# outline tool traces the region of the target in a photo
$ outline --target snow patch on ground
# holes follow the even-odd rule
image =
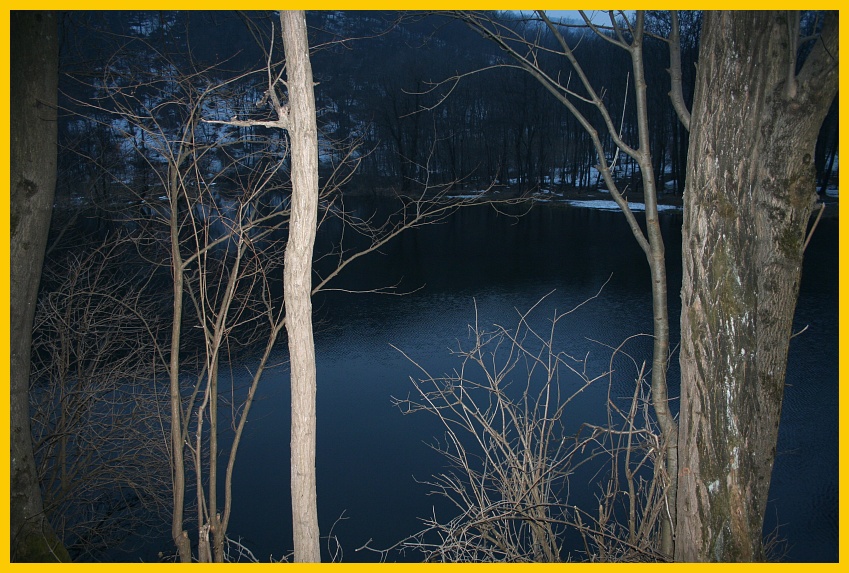
[[[454,194],[445,196],[450,199],[475,199],[480,198],[486,195],[487,191],[486,189],[478,191],[473,191],[469,193],[463,194]]]
[[[567,203],[574,207],[588,208],[609,211],[620,211],[619,207],[614,201],[602,200],[568,200]],[[630,202],[629,205],[632,211],[645,211],[645,204],[642,203]],[[658,211],[671,210],[680,210],[680,207],[669,205],[658,205]]]

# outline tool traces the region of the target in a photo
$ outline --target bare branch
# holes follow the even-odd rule
[[[253,120],[238,120],[234,119],[228,120],[211,120],[203,119],[202,123],[213,124],[226,125],[238,127],[253,127],[255,126],[288,130],[288,109],[285,109],[282,113],[284,118],[273,121]]]
[[[453,373],[434,378],[424,367],[395,346],[424,376],[410,379],[417,396],[393,401],[405,413],[428,411],[440,421],[446,438],[430,445],[449,462],[449,469],[424,482],[432,487],[432,493],[448,498],[458,513],[448,520],[429,517],[423,530],[385,550],[375,550],[367,544],[360,548],[379,552],[384,559],[392,549],[415,550],[423,553],[426,561],[455,562],[479,561],[522,562],[557,561],[568,558],[559,542],[566,529],[575,529],[585,537],[587,559],[664,560],[653,550],[666,490],[644,477],[664,464],[647,407],[649,400],[644,367],[638,370],[628,410],[621,410],[611,394],[613,359],[625,343],[614,350],[609,371],[593,377],[567,363],[553,347],[556,323],[577,308],[555,315],[547,335],[535,329],[530,314],[546,297],[521,314],[513,330],[494,325],[494,331],[480,328],[476,311],[474,324],[470,326],[470,346],[453,352],[461,362]],[[607,426],[585,423],[577,435],[566,435],[567,405],[595,382],[609,375]],[[599,467],[608,477],[600,493],[598,514],[571,505],[568,496],[570,478],[580,466],[606,459]],[[613,509],[623,502],[628,504],[627,519],[620,524]]]
[[[669,40],[670,67],[668,71],[671,79],[671,88],[669,95],[677,116],[688,132],[690,128],[690,113],[684,102],[682,88],[681,48],[680,41],[680,25],[678,17],[678,11],[670,11],[671,23],[671,28]]]
[[[784,99],[791,100],[795,98],[797,90],[796,69],[800,32],[801,15],[799,9],[790,11],[787,19],[788,49],[789,55],[787,67],[787,74],[784,89]]]

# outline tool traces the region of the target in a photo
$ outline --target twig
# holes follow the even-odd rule
[[[816,219],[807,236],[803,246],[803,253],[805,251],[822,216],[826,207],[826,203],[822,203],[818,214]]]

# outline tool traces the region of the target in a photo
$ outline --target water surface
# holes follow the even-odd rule
[[[340,287],[362,289],[398,284],[405,297],[332,293],[315,297],[318,386],[318,498],[322,535],[332,530],[342,545],[346,561],[372,561],[378,555],[357,549],[370,540],[373,547],[386,548],[420,528],[422,516],[452,517],[451,508],[416,480],[427,479],[444,461],[425,444],[443,433],[434,419],[424,414],[404,416],[391,403],[391,396],[403,397],[413,390],[408,378],[421,373],[390,344],[402,350],[436,376],[459,366],[448,350],[468,342],[469,324],[515,326],[518,316],[546,297],[533,315],[537,325],[599,293],[598,297],[562,321],[556,337],[559,349],[581,357],[589,356],[589,366],[601,373],[611,354],[600,342],[615,346],[630,336],[651,331],[651,305],[647,264],[621,214],[585,209],[538,206],[521,218],[506,217],[485,206],[462,210],[444,224],[406,233],[381,251],[350,267]],[[838,550],[837,397],[837,220],[824,220],[808,249],[796,320],[797,329],[809,328],[791,343],[784,408],[765,531],[775,529],[786,542],[786,561],[837,561]],[[289,425],[288,373],[282,367],[262,381],[260,402],[253,411],[236,470],[231,536],[241,538],[261,560],[287,552],[291,546],[288,449]],[[663,214],[663,229],[667,244],[672,341],[678,339],[681,213]],[[597,416],[607,390],[601,385],[580,401],[574,419]],[[643,336],[628,344],[630,354],[650,362],[650,340]],[[677,354],[670,366],[670,395],[677,397]],[[622,371],[623,391],[635,373]],[[414,555],[391,555],[389,559],[416,559]]]

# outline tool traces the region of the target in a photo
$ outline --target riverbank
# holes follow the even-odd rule
[[[604,190],[580,189],[570,189],[554,191],[545,190],[532,192],[523,194],[513,190],[496,188],[486,193],[481,193],[477,195],[483,200],[490,198],[501,199],[520,199],[524,197],[529,201],[580,208],[593,208],[605,210],[619,210],[608,191]],[[818,203],[813,212],[811,217],[819,217],[820,205],[826,205],[821,218],[835,219],[839,216],[839,203],[837,195],[837,189],[829,189],[829,194],[819,196]],[[683,195],[668,193],[661,193],[658,198],[658,204],[662,210],[683,210]],[[644,193],[636,191],[627,191],[622,195],[632,204],[645,205]],[[468,198],[476,196],[472,191],[464,194],[457,193],[450,196],[460,198]]]

